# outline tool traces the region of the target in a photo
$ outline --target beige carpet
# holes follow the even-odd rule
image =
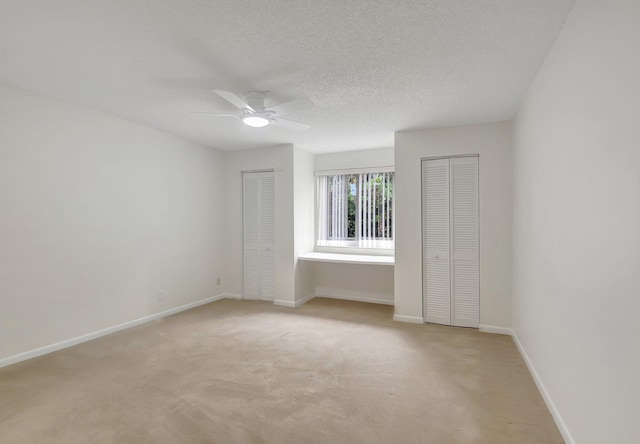
[[[281,308],[265,302],[223,300],[0,370],[0,443],[13,443],[401,443],[559,443],[563,441],[512,340],[505,336],[479,333],[475,330],[429,325],[412,325],[391,321],[392,307],[316,298],[299,309]]]

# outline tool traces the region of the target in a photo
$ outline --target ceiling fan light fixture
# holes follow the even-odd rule
[[[242,118],[243,123],[248,126],[258,128],[267,126],[270,123],[268,119],[264,117],[260,116],[252,115],[247,115]]]

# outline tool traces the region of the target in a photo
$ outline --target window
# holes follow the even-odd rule
[[[363,173],[319,175],[317,179],[318,201],[318,246],[394,249],[393,236],[394,225],[393,214],[393,172],[369,172]]]

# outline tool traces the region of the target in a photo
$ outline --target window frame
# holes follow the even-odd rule
[[[392,166],[383,166],[379,167],[352,168],[325,170],[315,170],[314,179],[314,251],[317,252],[343,254],[360,254],[386,256],[395,256],[395,250],[395,168]],[[335,241],[341,245],[318,245],[319,239],[319,220],[318,197],[319,192],[318,185],[318,176],[325,176],[362,174],[369,173],[393,173],[393,183],[391,204],[392,214],[392,248],[378,247],[365,247],[359,246],[359,240]]]

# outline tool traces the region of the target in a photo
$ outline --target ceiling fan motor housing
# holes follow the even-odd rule
[[[252,107],[255,110],[259,112],[264,111],[265,107],[265,102],[267,95],[267,91],[248,91],[245,95],[248,105]]]

